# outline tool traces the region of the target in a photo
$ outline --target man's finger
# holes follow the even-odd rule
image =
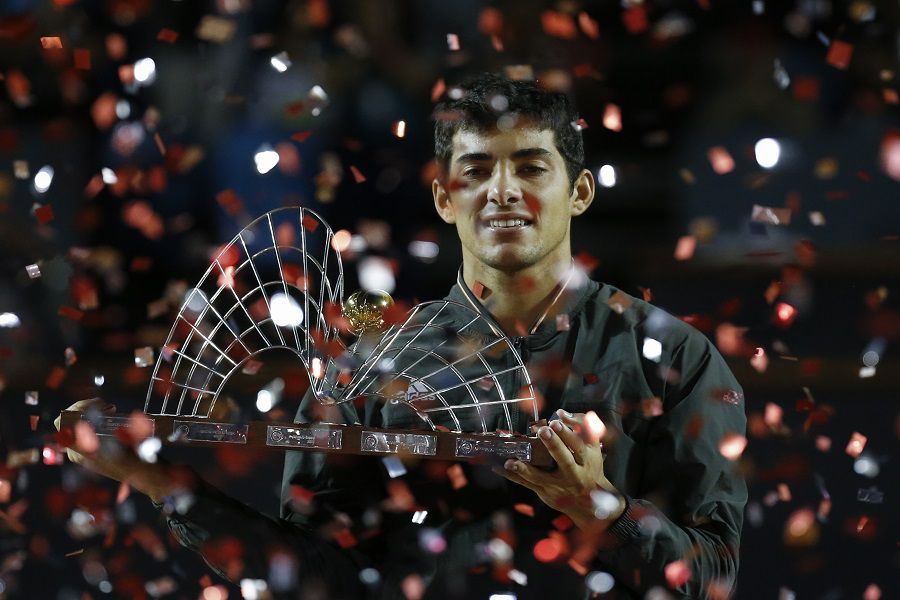
[[[584,442],[574,431],[559,420],[552,420],[550,426],[568,448],[572,454],[576,463],[580,465],[584,465]]]
[[[538,429],[538,436],[547,448],[551,456],[560,468],[570,470],[577,465],[570,449],[550,427],[545,426]]]
[[[561,410],[558,413],[567,425],[573,428],[578,435],[588,444],[597,444],[604,436],[606,432],[606,426],[593,410],[585,414],[579,413],[573,415]]]
[[[493,467],[492,469],[494,472],[510,481],[523,486],[535,492],[539,492],[539,486],[525,479],[517,472],[509,470],[503,467]]]

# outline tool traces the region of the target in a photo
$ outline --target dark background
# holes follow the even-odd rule
[[[358,259],[373,255],[392,261],[400,300],[441,298],[451,284],[461,258],[455,233],[435,216],[430,197],[432,89],[440,79],[449,87],[466,74],[521,65],[570,93],[586,123],[587,168],[613,165],[618,178],[573,225],[573,251],[598,260],[593,276],[638,296],[648,289],[655,304],[691,321],[718,343],[744,388],[752,428],[742,462],[751,486],[742,546],[738,598],[884,598],[897,597],[896,443],[898,438],[900,233],[897,3],[864,1],[652,2],[293,1],[3,0],[0,16],[0,312],[17,315],[19,326],[0,329],[0,489],[0,535],[0,598],[138,597],[170,582],[173,598],[195,598],[216,580],[197,557],[174,545],[147,500],[133,496],[116,503],[117,486],[53,460],[52,419],[72,401],[98,395],[126,410],[141,407],[150,371],[133,366],[134,348],[161,345],[179,300],[178,289],[199,279],[216,248],[266,209],[301,204],[320,212],[335,230],[345,228],[369,240],[368,248],[344,258],[348,289],[354,290]],[[215,483],[263,511],[276,512],[281,456],[202,450],[180,455]],[[234,384],[251,412],[256,389],[279,374],[289,384],[279,409],[291,415],[304,382],[299,363],[269,361],[261,375]],[[817,519],[815,540],[785,537],[786,524],[795,511],[818,510],[826,495],[832,508]],[[782,158],[772,170],[757,165],[753,144],[766,136],[781,142]],[[790,209],[790,225],[751,223],[752,205]],[[868,437],[863,456],[880,471],[865,473],[844,450],[854,431]],[[130,85],[126,68],[146,56],[155,60],[155,82]],[[280,165],[265,175],[257,173],[252,156],[265,143],[279,150]],[[197,28],[211,15],[234,28],[228,40],[201,39]],[[437,240],[440,252],[431,263],[409,254],[411,240]],[[735,159],[732,172],[717,174],[707,152],[721,145]],[[603,127],[604,108],[612,102],[622,110],[621,132]],[[675,260],[676,242],[689,234],[699,240],[692,258]],[[783,427],[768,427],[760,422],[770,402],[784,409]],[[49,191],[37,192],[33,176],[46,164],[55,170]],[[778,301],[798,308],[795,321],[779,324],[773,315]],[[769,358],[764,373],[751,367],[747,351],[759,347]],[[864,354],[873,349],[878,360],[873,377],[860,377]],[[170,294],[169,312],[150,318],[147,305]],[[274,70],[269,59],[285,51],[292,64],[285,73]],[[737,352],[723,324],[746,328]],[[88,509],[97,521],[79,533],[72,526]],[[378,248],[369,232],[389,227],[389,244]],[[315,84],[327,91],[327,104],[309,101]],[[42,49],[40,37],[59,37],[62,49]],[[859,491],[874,487],[884,499],[858,500]],[[842,65],[835,42],[851,46],[849,62]],[[103,185],[100,169],[114,170],[118,183]],[[405,138],[392,134],[398,119],[407,123]],[[25,269],[38,264],[43,276],[30,280]],[[337,174],[329,200],[327,165]],[[458,35],[460,50],[448,49],[449,33]],[[38,404],[25,403],[30,391],[38,391]],[[367,177],[357,184],[350,165]],[[140,223],[127,216],[144,207]],[[764,296],[775,281],[781,293]],[[311,131],[302,143],[290,136]]]

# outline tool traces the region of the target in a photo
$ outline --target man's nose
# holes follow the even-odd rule
[[[488,201],[502,205],[519,201],[522,199],[522,192],[514,176],[505,168],[501,166],[495,169],[489,182],[488,193]]]

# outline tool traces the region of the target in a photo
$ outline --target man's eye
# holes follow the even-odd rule
[[[540,175],[548,170],[540,166],[532,165],[528,165],[530,166],[525,166],[520,169],[524,173],[532,175]]]
[[[467,177],[480,177],[485,175],[485,169],[479,168],[471,168],[463,170],[463,175]]]

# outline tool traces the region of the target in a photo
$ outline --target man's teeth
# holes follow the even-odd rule
[[[511,227],[522,226],[526,224],[526,221],[522,219],[511,219],[509,220],[492,220],[489,222],[491,227],[497,228],[504,227]]]

